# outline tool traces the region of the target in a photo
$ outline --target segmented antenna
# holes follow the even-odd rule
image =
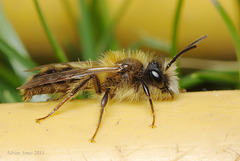
[[[196,44],[198,43],[207,37],[207,35],[205,35],[201,37],[195,41],[191,43],[191,44],[186,47],[180,52],[176,55],[174,57],[168,64],[166,68],[166,70],[179,58],[182,54],[188,51],[197,47]]]

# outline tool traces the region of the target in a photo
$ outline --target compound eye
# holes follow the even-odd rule
[[[161,74],[157,71],[155,70],[153,70],[150,72],[153,79],[154,80],[156,81],[154,82],[161,83],[162,82],[162,78]]]
[[[154,78],[159,79],[160,78],[160,74],[156,71],[152,70],[154,71],[151,71],[151,73]]]

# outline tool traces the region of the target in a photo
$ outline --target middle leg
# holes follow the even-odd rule
[[[107,104],[109,95],[110,89],[108,88],[105,93],[102,99],[101,104],[100,116],[99,117],[96,129],[94,134],[90,140],[91,142],[95,142],[95,140],[94,140],[99,130],[102,120],[103,114],[106,104]]]

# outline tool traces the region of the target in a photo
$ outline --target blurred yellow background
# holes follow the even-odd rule
[[[236,58],[231,38],[226,26],[213,5],[210,0],[193,1],[187,0],[189,1],[184,1],[178,37],[178,44],[179,50],[183,48],[188,44],[206,33],[208,35],[208,39],[191,55],[193,57],[224,60],[235,60]],[[176,0],[152,0],[148,1],[142,0],[132,0],[122,18],[118,24],[116,30],[116,35],[121,45],[125,47],[143,35],[147,35],[167,43],[171,43],[171,36],[173,20],[177,2]],[[33,1],[25,0],[18,1],[12,0],[3,0],[3,7],[6,14],[15,29],[29,52],[32,54],[35,60],[44,60],[55,59],[52,49],[43,29],[35,8]],[[60,0],[41,0],[39,3],[45,18],[52,32],[60,44],[68,43],[70,41],[78,45],[77,34],[77,30],[70,20]],[[232,0],[227,1],[221,0],[220,2],[224,8],[231,17],[237,28],[238,22],[238,13],[236,1]],[[108,0],[108,7],[111,13],[110,17],[113,17],[118,10],[123,0],[116,0],[112,1]],[[76,0],[69,0],[72,8],[77,17],[78,4]]]

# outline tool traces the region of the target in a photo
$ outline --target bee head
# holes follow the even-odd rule
[[[165,85],[167,80],[165,79],[167,79],[165,75],[163,73],[162,64],[154,60],[152,60],[148,65],[144,72],[144,81],[148,84],[152,86],[156,87],[160,89],[164,88]]]
[[[172,91],[169,87],[170,83],[169,84],[170,79],[168,75],[164,74],[167,71],[169,71],[169,69],[176,61],[181,56],[188,51],[197,47],[196,44],[207,37],[208,36],[204,35],[189,45],[176,55],[173,58],[167,65],[168,66],[163,67],[163,64],[160,62],[153,60],[150,62],[144,72],[144,78],[143,78],[146,83],[150,85],[158,88],[162,90],[162,92],[168,92],[172,95]]]

